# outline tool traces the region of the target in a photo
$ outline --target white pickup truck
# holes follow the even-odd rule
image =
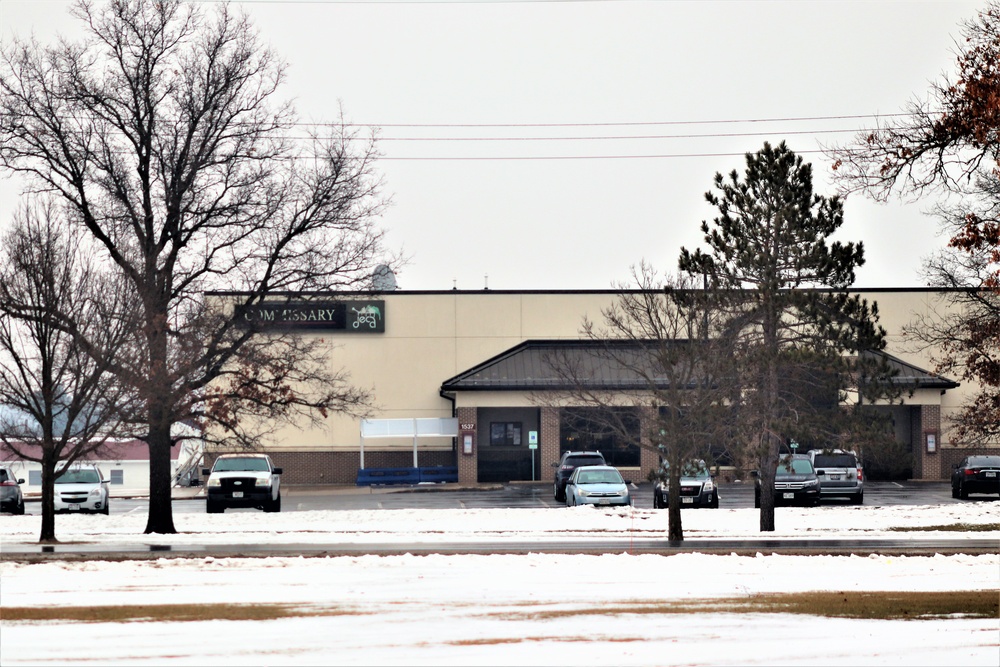
[[[203,468],[203,475],[208,475],[206,508],[208,513],[220,513],[229,507],[248,507],[261,509],[266,512],[281,512],[280,476],[283,470],[274,466],[269,456],[265,454],[248,454],[225,454],[218,457],[211,468]]]

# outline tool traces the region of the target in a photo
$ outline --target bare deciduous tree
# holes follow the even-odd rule
[[[631,408],[646,410],[645,428],[635,445],[654,451],[663,460],[669,489],[668,530],[670,540],[683,540],[680,483],[683,468],[694,461],[711,458],[712,449],[729,440],[732,377],[728,377],[726,343],[718,337],[709,337],[709,332],[719,332],[718,311],[706,308],[705,293],[696,289],[692,278],[684,276],[671,280],[662,277],[645,262],[633,271],[634,285],[617,285],[618,295],[614,303],[603,310],[600,324],[584,319],[583,334],[597,344],[588,349],[587,356],[553,355],[548,363],[568,388],[561,397],[564,402],[596,409],[588,413],[606,429],[624,439],[635,440]]]
[[[128,438],[137,409],[134,393],[109,373],[110,364],[127,362],[135,329],[135,304],[123,280],[95,265],[91,245],[81,229],[60,216],[52,201],[22,209],[0,247],[0,434],[0,445],[21,459],[41,463],[42,508],[40,542],[55,542],[54,479],[70,464],[89,455],[113,450],[113,438]],[[82,328],[88,342],[99,354],[93,355],[76,343],[80,340],[61,327],[68,318]]]
[[[975,18],[962,23],[962,41],[957,44],[956,73],[934,82],[926,98],[910,101],[905,113],[878,122],[876,127],[859,133],[849,145],[831,147],[835,173],[844,192],[861,192],[880,202],[893,197],[915,198],[944,194],[946,203],[934,208],[949,239],[945,250],[928,259],[925,267],[931,285],[951,288],[952,303],[935,316],[922,317],[907,329],[911,338],[936,349],[939,371],[956,373],[981,387],[955,418],[956,440],[965,444],[996,443],[1000,433],[1000,293],[1000,2],[990,0]]]
[[[951,246],[926,259],[925,274],[931,285],[946,289],[947,299],[926,314],[915,319],[904,328],[904,334],[920,348],[933,350],[938,372],[957,376],[977,383],[980,389],[950,418],[953,442],[966,447],[995,447],[1000,440],[1000,285],[995,284],[1000,262],[995,250],[984,247],[958,248]],[[1000,220],[1000,176],[981,174],[966,188],[961,205],[941,205],[933,209],[945,229],[960,235],[967,226],[971,206],[976,218]]]
[[[100,4],[79,0],[72,10],[89,34],[81,43],[62,41],[51,47],[16,39],[0,57],[0,166],[27,177],[32,189],[54,193],[65,203],[128,282],[141,304],[137,361],[127,366],[98,360],[141,395],[150,461],[150,503],[146,532],[175,533],[170,497],[170,425],[193,416],[214,420],[223,436],[252,436],[240,430],[240,408],[271,419],[287,418],[297,412],[321,419],[323,411],[354,410],[368,398],[315,360],[308,345],[290,337],[269,348],[256,329],[235,324],[232,311],[281,294],[369,289],[374,268],[384,262],[383,232],[375,223],[385,202],[374,167],[375,145],[342,122],[303,142],[290,105],[276,100],[286,68],[260,38],[248,19],[224,4],[210,8],[178,1],[108,0]],[[226,290],[228,298],[207,303],[205,292]],[[237,400],[227,406],[217,400],[231,388]]]

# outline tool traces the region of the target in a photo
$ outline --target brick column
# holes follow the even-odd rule
[[[942,474],[941,458],[940,450],[942,445],[941,438],[941,411],[939,405],[921,405],[920,410],[920,429],[917,435],[919,451],[918,456],[921,462],[919,479],[936,480],[945,479],[947,475]],[[936,438],[936,447],[934,452],[927,452],[926,437],[927,433],[933,433]]]
[[[911,476],[915,479],[923,479],[923,463],[924,465],[922,434],[921,406],[911,407],[909,412],[910,420],[910,451],[912,456],[913,471]]]
[[[550,481],[553,477],[553,471],[552,464],[558,462],[560,458],[560,408],[547,406],[540,409],[539,460],[539,480],[544,481]]]
[[[477,416],[477,409],[473,407],[458,407],[456,413],[460,429],[457,456],[458,482],[462,484],[472,484],[478,482],[478,450],[482,443],[475,442],[472,455],[463,454],[463,445],[461,438],[463,424],[476,424],[478,431]]]

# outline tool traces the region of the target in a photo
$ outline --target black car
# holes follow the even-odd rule
[[[1000,456],[990,455],[974,455],[964,458],[954,469],[951,477],[952,497],[966,499],[970,493],[983,494],[995,494],[1000,493]]]
[[[7,468],[0,468],[0,511],[10,512],[14,514],[24,514],[25,510],[23,495],[20,485],[24,483],[24,479],[17,479],[14,475],[12,471]]]
[[[682,507],[696,507],[719,508],[719,493],[718,488],[704,461],[690,461],[685,464],[681,472],[680,487],[680,502]],[[667,480],[657,481],[654,487],[653,508],[665,508],[669,506],[669,492]],[[667,466],[664,462],[663,467],[664,476],[667,472]]]
[[[602,453],[595,451],[569,451],[564,452],[559,462],[552,464],[555,468],[553,493],[556,500],[561,502],[566,500],[565,492],[567,480],[576,468],[584,466],[601,465],[607,465]]]
[[[774,505],[793,504],[814,506],[819,504],[820,498],[819,481],[812,463],[809,457],[804,455],[785,455],[780,458],[775,475],[774,494]],[[759,474],[755,474],[755,507],[759,508],[761,504],[761,484]]]

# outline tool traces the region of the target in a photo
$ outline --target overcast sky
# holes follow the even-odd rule
[[[263,0],[239,2],[290,68],[284,94],[294,99],[303,122],[335,121],[341,105],[349,121],[381,127],[381,170],[393,204],[383,218],[392,245],[411,258],[397,276],[402,289],[560,289],[604,289],[629,279],[630,267],[645,259],[663,271],[674,271],[680,247],[700,244],[699,223],[715,213],[703,199],[715,172],[744,168],[743,154],[782,140],[814,165],[818,193],[833,194],[828,161],[819,145],[846,141],[874,115],[897,113],[913,96],[925,96],[931,81],[952,70],[960,21],[973,17],[982,3],[951,0],[943,2],[763,2],[627,1],[397,2]],[[921,259],[943,245],[935,220],[924,213],[933,202],[877,204],[852,195],[839,240],[864,242],[868,261],[858,274],[859,287],[922,286]],[[14,32],[50,41],[57,31],[72,36],[77,26],[68,15],[69,0],[0,0],[0,36],[6,43]],[[0,179],[0,225],[9,221],[19,187],[16,182]]]

